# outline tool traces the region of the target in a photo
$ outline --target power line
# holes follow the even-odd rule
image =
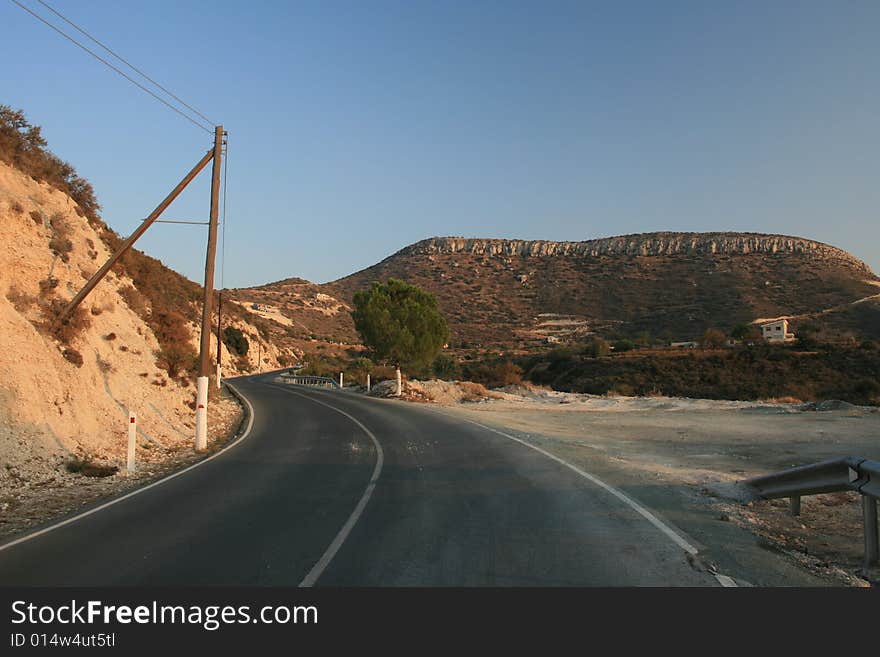
[[[58,11],[42,0],[36,0],[42,5],[106,51],[125,64],[144,78],[173,98],[181,104],[212,125],[217,124],[195,108],[188,104],[172,92],[129,62],[127,60],[90,34],[84,29],[70,20]]]
[[[66,33],[40,16],[17,0],[10,0],[15,4],[52,29],[68,40],[76,45],[113,70],[130,82],[199,128],[211,134],[213,131],[194,119],[190,116],[132,78],[124,72]]]
[[[223,174],[223,185],[222,216],[223,214],[221,241],[221,273],[220,277],[221,285],[221,290],[225,288],[225,269],[226,219],[227,197],[228,152],[228,138],[227,136],[223,160],[224,165]]]

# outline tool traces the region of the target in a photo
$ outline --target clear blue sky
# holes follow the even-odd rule
[[[245,286],[296,275],[322,283],[356,271],[419,239],[439,235],[575,240],[654,230],[732,230],[796,234],[845,248],[880,270],[880,1],[840,1],[486,2],[482,1],[232,2],[46,0],[230,131],[226,287]],[[210,146],[210,138],[10,3],[2,0],[0,102],[22,109],[43,129],[52,149],[93,182],[110,226],[127,235]],[[205,233],[203,228],[156,225],[139,246],[196,281],[203,274]],[[206,174],[168,213],[169,218],[202,219],[207,216],[208,178]],[[34,0],[21,1],[48,15]]]

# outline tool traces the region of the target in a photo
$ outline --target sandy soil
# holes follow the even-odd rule
[[[816,411],[811,405],[655,398],[597,397],[518,387],[494,392],[502,398],[462,404],[446,391],[449,385],[421,382],[420,389],[435,389],[443,410],[508,431],[593,472],[601,473],[628,491],[644,491],[648,505],[669,508],[686,531],[699,524],[702,541],[713,541],[712,525],[734,524],[750,531],[758,548],[779,553],[816,577],[807,583],[862,585],[880,580],[877,573],[862,573],[862,523],[858,495],[846,493],[804,497],[801,517],[790,517],[786,500],[748,502],[737,482],[749,477],[830,458],[853,455],[880,460],[880,409],[837,404],[819,405],[839,410]],[[685,508],[699,512],[699,519]]]

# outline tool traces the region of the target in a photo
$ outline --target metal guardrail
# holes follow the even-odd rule
[[[303,385],[335,389],[341,389],[337,381],[329,377],[311,376],[300,376],[285,373],[278,375],[282,382],[297,385]]]
[[[877,501],[880,496],[880,462],[852,456],[793,468],[772,474],[749,479],[743,482],[764,499],[790,498],[791,512],[794,516],[800,515],[802,496],[833,492],[853,491],[860,493],[863,512],[865,555],[865,569],[877,566],[880,558],[880,538],[878,534]]]

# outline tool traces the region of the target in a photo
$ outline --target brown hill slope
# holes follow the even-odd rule
[[[805,321],[874,338],[880,337],[880,309],[875,298],[853,305],[855,301],[879,294],[878,279],[866,265],[843,250],[805,238],[745,233],[681,233],[665,232],[613,237],[580,242],[525,241],[493,239],[431,238],[405,248],[376,265],[315,289],[349,304],[355,291],[374,281],[396,276],[434,292],[452,328],[453,344],[512,345],[526,346],[555,335],[565,341],[594,332],[603,335],[634,335],[644,331],[673,340],[695,339],[709,327],[728,328],[760,318],[792,316],[794,325]],[[355,339],[350,318],[341,316],[335,330]]]

